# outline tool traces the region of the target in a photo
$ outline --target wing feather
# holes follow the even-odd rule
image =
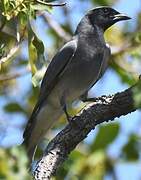
[[[49,65],[42,81],[39,96],[38,101],[34,108],[30,118],[24,132],[23,136],[25,140],[24,141],[26,144],[26,139],[28,144],[28,138],[30,135],[33,127],[36,120],[36,116],[38,113],[44,102],[48,96],[58,80],[58,78],[60,74],[71,60],[77,48],[77,40],[72,40],[64,45],[60,50],[54,57]]]

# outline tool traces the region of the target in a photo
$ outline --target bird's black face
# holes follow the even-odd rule
[[[90,20],[93,25],[97,25],[103,29],[104,31],[112,25],[119,21],[131,19],[131,18],[124,14],[122,14],[115,10],[109,7],[102,7],[98,8],[91,10],[88,12],[88,16]]]

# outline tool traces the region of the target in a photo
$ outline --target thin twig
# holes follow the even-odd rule
[[[1,66],[1,65],[9,60],[9,59],[13,57],[15,53],[19,50],[20,46],[24,39],[24,37],[26,30],[26,25],[23,29],[23,30],[20,37],[19,38],[18,42],[15,43],[15,44],[11,49],[6,56],[0,58],[0,68]]]
[[[15,79],[19,78],[23,76],[28,75],[26,74],[30,72],[31,71],[27,70],[23,72],[20,72],[12,74],[0,75],[0,83],[3,82],[4,82]]]
[[[52,18],[51,15],[50,15],[46,13],[43,13],[41,14],[43,18],[47,23],[56,33],[56,34],[66,42],[70,40],[71,39],[71,35],[64,30],[59,23]]]
[[[10,50],[8,54],[0,59],[0,65],[6,62],[11,58],[12,58],[12,57],[18,50],[20,46],[19,42],[18,44],[17,42],[16,45]]]
[[[36,0],[37,3],[43,4],[51,7],[64,6],[67,4],[65,3],[61,3],[57,4],[56,2],[56,4],[52,3],[48,3],[40,0]]]

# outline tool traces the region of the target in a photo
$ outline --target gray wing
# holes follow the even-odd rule
[[[55,55],[50,64],[49,67],[48,67],[41,84],[40,97],[41,99],[43,95],[43,99],[44,97],[44,95],[48,96],[50,93],[50,92],[56,83],[59,77],[59,76],[70,61],[74,55],[75,52],[77,47],[77,40],[72,40],[64,45],[62,49]]]
[[[23,135],[24,139],[28,138],[29,134],[30,134],[33,127],[33,123],[40,109],[41,106],[42,108],[42,105],[56,84],[58,80],[59,75],[60,75],[66,66],[71,60],[74,55],[75,52],[77,48],[77,40],[72,40],[64,45],[58,52],[54,57],[48,67],[41,84],[40,92],[37,104],[36,104],[26,127]],[[26,139],[25,142],[26,144]]]

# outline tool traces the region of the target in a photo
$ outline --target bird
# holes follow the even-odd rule
[[[111,54],[110,48],[105,41],[104,36],[104,32],[110,27],[114,24],[120,21],[124,20],[128,20],[131,18],[125,14],[123,14],[112,8],[107,6],[102,6],[104,7],[99,7],[89,10],[80,21],[77,27],[71,40],[64,45],[54,56],[46,71],[41,84],[39,95],[37,102],[30,117],[25,129],[23,136],[24,140],[23,143],[26,147],[28,156],[30,161],[33,161],[36,150],[37,147],[48,131],[59,118],[65,113],[70,124],[71,118],[67,110],[67,105],[77,99],[80,99],[84,101],[88,101],[86,96],[91,87],[100,79],[106,70],[108,66],[108,62]]]

